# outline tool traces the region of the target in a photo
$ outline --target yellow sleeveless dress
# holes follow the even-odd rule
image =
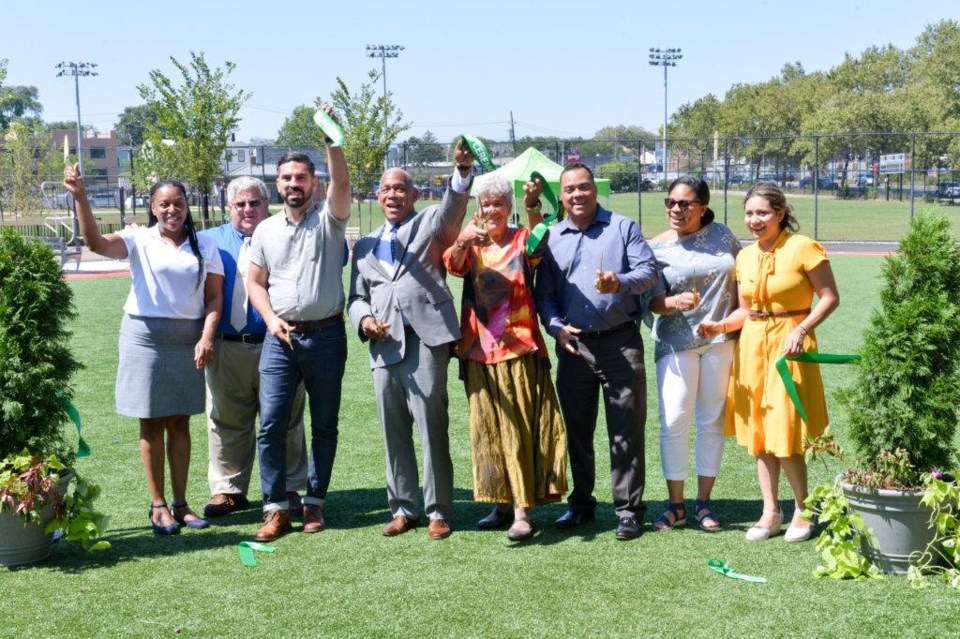
[[[786,316],[784,312],[806,310],[812,306],[815,290],[806,273],[827,260],[824,248],[812,239],[783,231],[771,251],[763,251],[756,242],[739,253],[736,260],[736,275],[741,297],[751,300],[751,311],[781,315],[746,319],[736,349],[727,409],[726,434],[736,434],[738,443],[746,447],[750,454],[768,453],[781,457],[803,454],[803,438],[821,435],[829,422],[819,364],[789,362],[790,370],[809,420],[804,424],[795,408],[775,367],[776,361],[781,357],[786,337],[805,317],[807,313]],[[810,331],[804,342],[804,352],[817,352],[815,331]]]

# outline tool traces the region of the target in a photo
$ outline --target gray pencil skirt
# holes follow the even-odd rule
[[[164,417],[176,415],[190,415],[205,412],[205,384],[202,370],[197,369],[194,362],[194,350],[202,332],[203,320],[186,320],[125,315],[122,320],[119,339],[119,361],[115,391],[117,412],[122,415],[141,418]]]

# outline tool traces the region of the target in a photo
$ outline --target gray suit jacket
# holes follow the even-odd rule
[[[427,346],[436,346],[460,339],[459,324],[452,295],[445,281],[446,274],[441,255],[456,239],[461,229],[469,200],[469,191],[460,194],[448,187],[441,203],[412,214],[398,230],[397,262],[393,275],[389,274],[375,255],[375,248],[382,234],[390,230],[386,221],[379,229],[359,240],[354,247],[348,306],[349,317],[363,342],[368,339],[360,329],[361,320],[369,314],[379,321],[390,324],[390,340],[370,342],[371,368],[393,365],[403,359],[406,345],[404,319]]]

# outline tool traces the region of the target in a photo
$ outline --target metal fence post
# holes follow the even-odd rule
[[[910,183],[910,187],[911,191],[910,196],[910,220],[913,221],[915,212],[915,172],[916,168],[915,164],[916,154],[916,133],[914,132],[911,137],[911,160]]]
[[[814,239],[819,241],[818,232],[818,211],[819,189],[819,136],[814,135],[814,174],[813,178],[814,186]]]

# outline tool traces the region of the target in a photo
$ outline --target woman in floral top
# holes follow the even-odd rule
[[[444,254],[444,264],[450,273],[464,279],[461,319],[462,338],[456,347],[469,401],[475,500],[496,503],[494,510],[477,524],[482,529],[499,529],[512,522],[506,536],[517,542],[532,537],[531,509],[539,503],[558,501],[566,491],[565,433],[549,371],[549,358],[538,325],[532,294],[532,272],[546,246],[545,238],[531,255],[525,250],[531,228],[511,228],[507,222],[512,210],[513,188],[502,176],[490,176],[478,187],[478,215],[465,227],[454,244]],[[529,227],[541,221],[538,202],[528,202]],[[528,183],[528,200],[532,197],[533,185]]]

